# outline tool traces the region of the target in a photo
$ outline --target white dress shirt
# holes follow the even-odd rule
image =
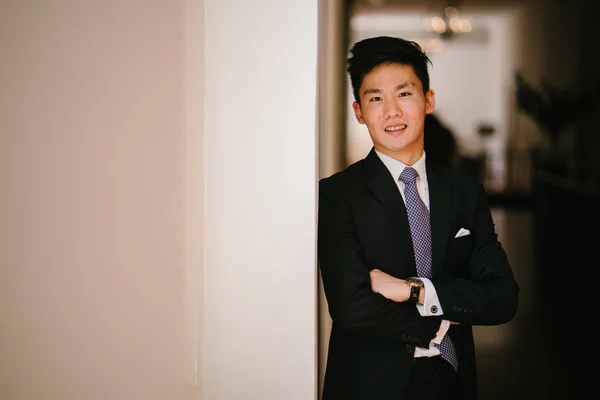
[[[418,277],[424,282],[425,288],[425,296],[423,304],[417,304],[416,306],[421,316],[439,316],[443,315],[443,310],[438,298],[435,288],[428,278]],[[426,156],[424,152],[421,158],[411,166],[417,171],[418,175],[416,183],[419,195],[429,210],[430,206],[428,185],[425,162]],[[446,320],[442,320],[440,327],[436,335],[430,344],[429,348],[416,347],[414,357],[428,357],[440,355],[439,345],[450,325],[450,321]],[[404,191],[404,183],[398,178],[407,165],[376,150],[378,156],[390,172],[395,181],[403,199],[406,202]],[[436,313],[433,314],[429,311],[437,308]]]

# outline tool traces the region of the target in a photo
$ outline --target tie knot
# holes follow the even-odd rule
[[[402,172],[400,175],[399,179],[405,184],[410,184],[415,183],[416,179],[418,175],[417,171],[414,168],[410,167],[406,167]]]

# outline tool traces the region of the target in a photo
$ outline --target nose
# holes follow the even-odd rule
[[[395,101],[388,101],[386,102],[385,103],[384,114],[384,118],[387,119],[398,117],[402,115],[402,110],[400,104],[399,104]]]

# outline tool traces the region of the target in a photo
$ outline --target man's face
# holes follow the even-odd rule
[[[435,94],[432,89],[424,96],[422,85],[411,66],[395,63],[387,63],[376,67],[365,76],[359,89],[360,103],[354,101],[353,108],[358,122],[366,125],[374,145],[375,149],[408,165],[412,165],[422,156],[424,145],[424,123],[425,115],[433,111],[435,104]]]

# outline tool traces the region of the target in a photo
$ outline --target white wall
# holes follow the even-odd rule
[[[207,399],[307,400],[316,396],[316,206],[317,156],[316,148],[317,52],[317,1],[237,1],[207,0],[206,4],[205,53],[206,82],[205,93],[205,245],[204,392]]]
[[[491,114],[490,103],[493,95],[491,88],[492,80],[490,75],[492,50],[488,43],[460,43],[448,42],[441,53],[435,53],[430,55],[433,65],[430,69],[431,88],[436,91],[436,113],[445,124],[452,130],[455,135],[462,153],[471,156],[479,155],[482,151],[481,145],[477,131],[477,124],[490,121]]]
[[[316,282],[315,253],[316,121],[315,117],[317,2],[281,2],[207,1],[204,16],[202,0],[98,0],[76,1],[6,0],[0,3],[0,366],[0,397],[4,400],[57,400],[310,399],[316,391]],[[203,76],[202,43],[206,43],[205,66]]]

